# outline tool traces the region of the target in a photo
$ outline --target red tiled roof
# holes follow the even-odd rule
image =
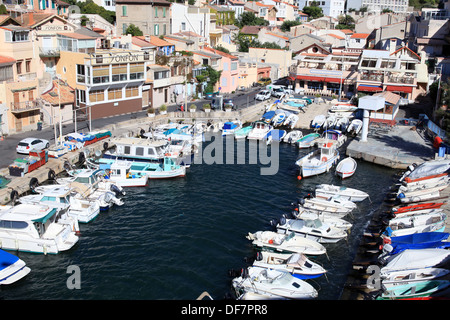
[[[0,55],[0,64],[11,64],[16,62],[17,61],[13,58],[8,56],[4,56]]]
[[[364,33],[354,33],[351,37],[351,38],[362,39],[366,39],[369,35],[370,34]]]
[[[58,105],[59,103],[64,104],[74,103],[75,93],[74,95],[75,90],[66,83],[60,80],[58,85],[58,80],[53,80],[53,85],[51,89],[41,95],[42,99],[54,105]],[[58,91],[60,87],[60,92]]]

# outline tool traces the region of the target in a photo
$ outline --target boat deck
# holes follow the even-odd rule
[[[359,136],[349,143],[346,154],[356,159],[361,159],[370,162],[397,169],[405,169],[413,163],[420,163],[429,160],[434,159],[434,150],[431,142],[426,140],[417,132],[410,129],[413,127],[398,125],[392,128],[382,128],[385,130],[369,128],[367,142],[362,142]]]

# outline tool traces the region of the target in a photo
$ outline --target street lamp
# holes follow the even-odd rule
[[[440,92],[440,88],[442,73],[442,66],[439,66],[434,69],[439,69],[439,76],[437,92],[436,100],[435,105],[434,111],[433,114],[433,118],[435,122],[436,120],[436,112],[438,108],[439,104]]]

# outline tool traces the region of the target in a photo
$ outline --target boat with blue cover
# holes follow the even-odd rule
[[[0,285],[8,285],[16,282],[26,276],[31,270],[29,267],[27,267],[25,262],[14,255],[5,251],[0,249]]]
[[[228,121],[223,124],[222,131],[222,135],[226,135],[233,134],[238,130],[242,128],[242,125],[240,121]]]
[[[422,233],[418,233],[401,236],[393,237],[385,237],[383,240],[385,244],[384,247],[386,247],[388,243],[390,246],[390,254],[396,254],[404,250],[409,249],[415,249],[438,248],[446,248],[450,247],[450,243],[447,240],[450,234],[445,232],[424,232]]]

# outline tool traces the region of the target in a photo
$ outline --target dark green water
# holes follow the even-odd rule
[[[392,183],[393,170],[359,161],[355,176],[343,181],[334,175],[334,171],[314,177],[298,180],[295,160],[308,150],[299,150],[295,145],[279,144],[279,169],[277,175],[260,175],[261,164],[193,164],[189,170],[186,177],[172,180],[152,180],[148,188],[129,188],[124,198],[125,205],[100,214],[96,220],[88,224],[81,225],[81,237],[76,247],[66,253],[48,256],[25,253],[16,253],[32,270],[28,276],[16,284],[0,289],[0,299],[82,299],[187,300],[196,299],[203,291],[207,291],[216,299],[222,299],[230,290],[229,270],[246,267],[245,257],[251,257],[255,254],[250,242],[245,237],[248,232],[271,229],[269,221],[291,211],[291,202],[313,191],[316,184],[323,183],[341,184],[368,192],[371,200],[360,203],[349,219],[353,224],[348,243],[344,240],[334,244],[326,244],[329,260],[324,256],[314,259],[330,271],[326,275],[311,282],[319,291],[319,300],[334,300],[339,298],[363,231],[374,212],[378,209]],[[69,266],[78,266],[80,271],[80,289],[68,289],[67,280],[72,274],[67,272]]]

